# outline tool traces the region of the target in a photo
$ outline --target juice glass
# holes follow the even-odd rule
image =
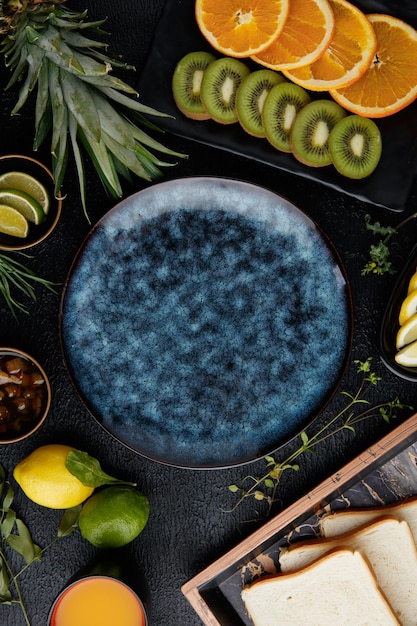
[[[120,580],[107,576],[88,576],[71,584],[62,591],[52,606],[49,617],[48,626],[114,626],[118,624],[122,626],[147,626],[148,622],[142,602],[132,589]]]

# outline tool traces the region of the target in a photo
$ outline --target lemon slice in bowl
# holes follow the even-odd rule
[[[411,277],[409,281],[408,288],[408,294],[417,289],[417,269],[416,271]]]
[[[16,237],[23,238],[27,237],[29,230],[28,220],[17,210],[7,205],[0,204],[0,232],[9,235]]]
[[[396,346],[397,350],[398,350],[411,343],[417,340],[417,313],[415,313],[400,327],[397,333],[396,340]]]
[[[29,221],[37,225],[44,221],[45,217],[45,214],[40,204],[31,196],[25,192],[15,189],[8,189],[0,189],[0,204],[7,205],[17,210]]]
[[[417,340],[407,345],[397,352],[395,356],[395,360],[398,364],[409,367],[417,367]]]
[[[407,320],[417,313],[417,288],[416,290],[411,291],[404,300],[401,306],[399,314],[399,325],[403,326]]]
[[[34,177],[24,172],[18,171],[10,171],[0,175],[0,189],[9,188],[17,189],[26,193],[36,200],[41,206],[45,214],[48,214],[50,203],[48,192],[42,183]]]

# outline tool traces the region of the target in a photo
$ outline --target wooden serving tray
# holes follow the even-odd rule
[[[417,494],[417,412],[391,432],[324,481],[303,497],[273,518],[227,553],[183,585],[182,591],[206,626],[253,626],[247,615],[240,594],[243,586],[265,574],[279,571],[278,559],[280,548],[296,539],[309,538],[317,534],[319,517],[325,512],[347,508],[362,508],[389,504]]]

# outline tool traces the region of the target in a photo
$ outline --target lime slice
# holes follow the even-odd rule
[[[0,232],[5,234],[14,236],[15,237],[24,238],[28,235],[29,229],[29,225],[27,219],[17,210],[7,205],[0,204]]]
[[[406,321],[414,315],[417,311],[417,288],[409,293],[403,302],[400,309],[399,318],[399,324],[400,326],[404,325]]]
[[[45,214],[40,204],[31,196],[25,192],[14,189],[0,189],[0,204],[7,205],[17,210],[29,221],[35,224],[40,224],[45,218]]]
[[[417,340],[417,313],[409,318],[399,329],[396,338],[396,348],[400,349],[414,341]]]
[[[417,341],[414,341],[400,350],[395,356],[395,361],[401,365],[412,367],[417,367]]]
[[[48,193],[45,187],[34,177],[24,172],[16,171],[11,171],[5,173],[0,176],[0,189],[5,188],[13,188],[25,192],[36,200],[41,206],[45,214],[47,214],[49,210],[50,202]]]

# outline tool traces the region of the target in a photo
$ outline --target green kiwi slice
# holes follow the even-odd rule
[[[330,133],[336,124],[347,115],[346,111],[338,104],[332,100],[321,99],[310,101],[297,115],[292,126],[290,136],[290,144],[293,155],[301,162],[310,166],[319,167],[328,165],[332,163],[332,157],[330,153],[328,141]]]
[[[260,69],[252,72],[242,80],[237,92],[236,101],[238,120],[241,125],[246,132],[254,136],[261,138],[265,137],[265,133],[262,121],[262,113],[265,101],[272,88],[285,80],[282,75],[272,70],[266,69]]]
[[[361,179],[367,177],[374,171],[378,164],[382,153],[382,142],[380,130],[377,125],[373,120],[357,115],[348,115],[336,124],[329,136],[329,147],[335,168],[344,176],[354,179]]]
[[[240,84],[245,77],[249,75],[250,71],[246,64],[235,58],[221,57],[209,65],[204,74],[201,87],[201,98],[204,106],[213,120],[223,124],[231,124],[238,121],[236,105],[236,95]]]
[[[200,96],[201,85],[204,73],[207,68],[217,58],[212,54],[205,51],[197,51],[186,54],[177,64],[174,71],[172,81],[172,89],[174,100],[179,110],[187,117],[196,120],[203,120],[210,119],[210,116],[203,105]]]
[[[291,152],[290,139],[290,134],[291,128],[296,116],[303,107],[311,101],[310,94],[303,88],[293,83],[287,82],[282,82],[272,88],[265,101],[262,117],[265,135],[268,140],[274,147],[283,152]]]

